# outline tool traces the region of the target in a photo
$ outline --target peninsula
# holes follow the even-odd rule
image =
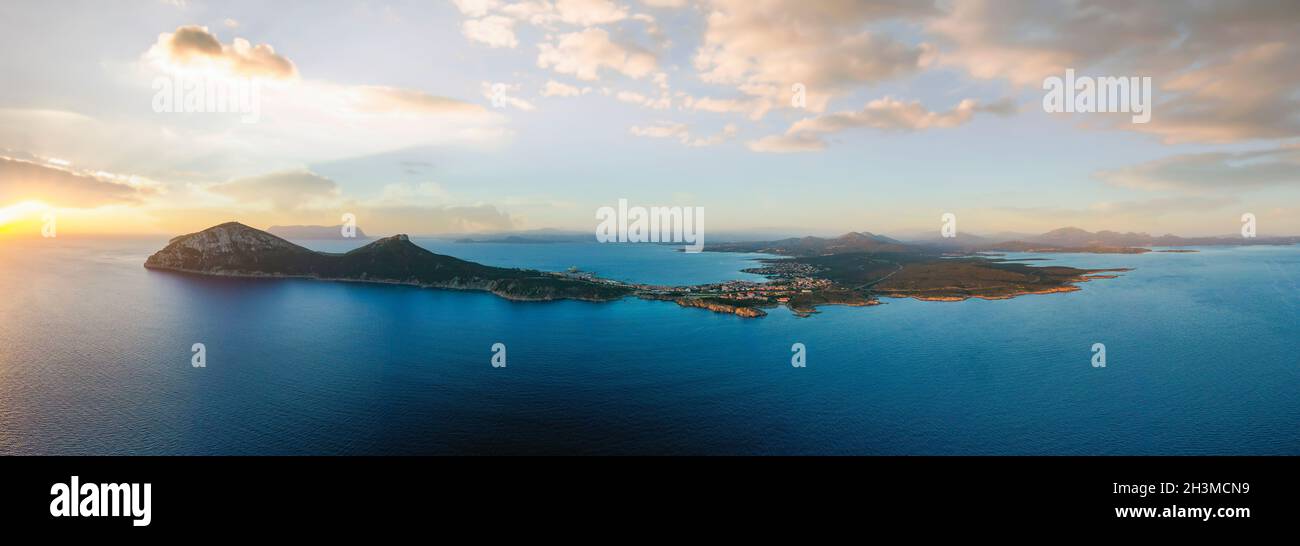
[[[767,253],[779,256],[760,260],[761,266],[744,271],[768,277],[766,282],[734,281],[692,286],[662,286],[603,279],[582,271],[554,272],[494,267],[433,253],[412,243],[407,235],[388,236],[343,254],[313,251],[266,232],[234,221],[175,238],[145,261],[145,268],[194,274],[239,277],[304,278],[321,280],[400,284],[431,288],[486,291],[516,301],[543,301],[567,299],[600,302],[634,296],[642,299],[672,301],[678,305],[751,318],[766,316],[765,309],[783,306],[804,317],[824,305],[869,306],[879,304],[879,297],[912,298],[930,301],[956,301],[971,298],[1004,299],[1022,295],[1076,291],[1077,283],[1115,276],[1104,274],[1125,269],[1081,269],[1059,266],[1037,266],[976,255],[954,256],[869,233],[852,233],[833,239],[811,237],[778,241],[710,245],[706,251]]]

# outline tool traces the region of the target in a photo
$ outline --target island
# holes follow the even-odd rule
[[[727,243],[706,246],[705,251],[767,253],[777,257],[760,259],[760,266],[744,270],[767,278],[763,282],[740,280],[689,286],[663,286],[604,279],[571,267],[566,273],[495,267],[434,253],[414,244],[406,234],[385,237],[345,253],[317,252],[236,221],[175,238],[144,262],[147,269],[193,274],[237,277],[290,278],[411,285],[428,288],[484,291],[515,301],[577,300],[603,303],[632,296],[648,300],[672,301],[680,306],[751,318],[764,317],[767,309],[784,306],[797,316],[809,316],[825,305],[878,306],[881,297],[953,302],[972,298],[1002,299],[1031,294],[1046,294],[1079,290],[1076,284],[1106,277],[1128,269],[1082,269],[1060,266],[1033,266],[1015,261],[976,255],[957,255],[868,233],[852,233],[833,239],[810,237],[765,242]]]
[[[626,284],[583,279],[531,270],[493,267],[434,253],[415,245],[406,235],[396,235],[380,239],[346,253],[329,253],[313,251],[266,232],[235,222],[229,222],[195,233],[174,238],[161,250],[149,257],[144,264],[145,268],[196,274],[241,277],[275,277],[399,284],[433,288],[486,291],[511,300],[538,301],[565,299],[604,301],[622,298],[633,291]]]

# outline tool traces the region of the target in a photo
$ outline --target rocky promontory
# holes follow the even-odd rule
[[[621,298],[631,293],[633,288],[623,284],[570,278],[533,270],[492,267],[431,252],[416,245],[405,235],[394,235],[341,254],[312,251],[266,232],[235,222],[231,222],[172,239],[166,247],[149,257],[144,264],[145,268],[196,274],[241,277],[278,277],[413,285],[431,288],[487,291],[512,300],[541,301],[564,299],[607,301]]]

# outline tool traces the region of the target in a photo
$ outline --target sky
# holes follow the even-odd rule
[[[705,207],[708,230],[827,234],[861,231],[898,235],[938,233],[943,213],[953,213],[964,231],[1037,233],[1065,226],[1192,236],[1236,234],[1244,213],[1255,214],[1260,234],[1300,235],[1300,8],[1292,1],[746,0],[568,0],[408,2],[131,0],[0,2],[0,235],[31,235],[53,217],[61,234],[184,234],[232,219],[257,227],[297,224],[336,225],[349,213],[368,234],[441,234],[539,229],[594,230],[596,210],[625,198],[634,205]],[[1129,113],[1048,113],[1043,82],[1069,69],[1081,76],[1151,78],[1151,121],[1136,124]],[[203,111],[202,101],[164,101],[166,85],[197,82],[256,89],[236,112]]]

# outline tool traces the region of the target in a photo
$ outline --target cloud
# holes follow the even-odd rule
[[[514,2],[501,5],[499,11],[507,16],[536,25],[548,26],[557,19],[554,3],[544,0],[527,0],[520,2]]]
[[[408,183],[398,183],[385,185],[379,197],[366,203],[370,207],[409,206],[415,203],[446,203],[450,198],[448,192],[435,182],[425,182],[416,184]]]
[[[559,19],[567,23],[579,26],[587,26],[605,24],[620,21],[628,17],[628,9],[621,6],[610,0],[557,0],[555,4]]]
[[[92,208],[106,205],[139,203],[144,197],[158,191],[157,184],[140,178],[103,172],[84,172],[70,169],[64,161],[55,160],[53,164],[44,164],[29,160],[0,156],[0,207],[24,201],[39,201],[53,207],[70,208]]]
[[[436,206],[389,206],[363,209],[357,213],[359,224],[373,218],[365,229],[378,233],[392,233],[397,232],[421,234],[439,234],[508,231],[515,229],[516,225],[511,216],[491,205],[482,204],[478,205]]]
[[[1119,201],[1097,201],[1081,207],[994,207],[985,211],[988,218],[987,223],[1022,224],[1028,222],[1041,228],[1053,229],[1064,226],[1077,226],[1093,230],[1115,229],[1116,225],[1147,226],[1157,233],[1168,233],[1167,229],[1151,222],[1156,218],[1166,218],[1179,219],[1178,224],[1193,225],[1204,231],[1206,214],[1234,206],[1241,209],[1242,202],[1234,196],[1183,196]],[[1237,216],[1226,213],[1222,217],[1225,231],[1231,231]]]
[[[710,97],[694,97],[686,94],[683,98],[683,106],[691,110],[718,113],[742,113],[755,120],[760,119],[775,105],[774,101],[761,98],[729,99],[721,99]]]
[[[428,90],[374,85],[356,85],[313,79],[307,73],[291,79],[258,78],[258,92],[249,103],[259,115],[249,124],[247,112],[149,112],[150,102],[158,97],[157,81],[224,83],[236,77],[223,66],[212,72],[200,69],[208,52],[217,51],[199,33],[180,40],[200,61],[187,65],[196,72],[178,75],[170,72],[171,65],[156,62],[158,47],[150,37],[139,43],[140,59],[114,80],[124,86],[109,93],[115,99],[138,102],[113,102],[115,109],[85,107],[85,112],[103,111],[93,116],[83,112],[12,108],[0,108],[0,147],[49,150],[76,163],[171,182],[209,183],[248,175],[294,169],[324,161],[381,154],[418,146],[469,148],[493,146],[510,139],[509,118],[482,105]]]
[[[518,41],[513,31],[514,20],[508,17],[496,15],[492,15],[477,19],[470,19],[462,22],[462,33],[469,39],[483,43],[495,48],[514,48],[518,45]]]
[[[662,138],[679,137],[689,134],[689,129],[687,125],[683,123],[667,122],[657,122],[656,124],[644,127],[638,126],[632,126],[629,131],[632,135],[653,138]]]
[[[544,97],[550,97],[554,96],[565,97],[570,97],[577,96],[588,93],[591,89],[587,87],[582,88],[558,82],[554,80],[548,80],[544,85],[540,93]]]
[[[794,153],[825,150],[827,144],[821,139],[813,135],[805,134],[794,134],[792,135],[774,135],[766,137],[747,143],[747,147],[752,151],[770,153]]]
[[[354,110],[365,112],[404,112],[438,114],[465,113],[479,113],[484,111],[483,106],[451,98],[435,96],[418,90],[380,86],[354,86],[348,89]]]
[[[241,203],[268,203],[273,210],[286,211],[309,208],[319,204],[323,201],[336,199],[339,195],[338,185],[332,180],[305,170],[272,173],[264,175],[240,178],[208,187],[206,191],[231,198]]]
[[[628,9],[611,0],[557,0],[553,2],[546,0],[528,0],[520,2],[503,2],[495,0],[453,0],[462,14],[469,17],[483,17],[491,13],[497,13],[521,21],[536,25],[546,26],[559,23],[582,27],[612,23],[624,20],[629,17]]]
[[[682,123],[661,121],[649,126],[634,126],[629,129],[629,133],[635,136],[651,138],[672,138],[688,146],[697,147],[705,147],[720,144],[734,137],[738,131],[737,126],[728,123],[719,133],[706,137],[693,136],[688,126]]]
[[[710,83],[732,85],[745,94],[763,99],[772,106],[789,103],[787,90],[797,83],[805,85],[808,109],[822,112],[830,99],[856,85],[879,82],[918,71],[926,59],[930,48],[924,44],[913,46],[865,29],[868,24],[896,18],[913,18],[935,13],[932,3],[916,1],[883,1],[829,0],[813,6],[799,0],[772,0],[761,2],[746,0],[714,0],[709,3],[703,42],[693,60],[701,80]]]
[[[1099,114],[1075,118],[1088,126],[1151,133],[1171,144],[1190,142],[1226,143],[1257,139],[1282,139],[1300,136],[1300,46],[1293,37],[1300,33],[1300,12],[1289,1],[1164,3],[1073,0],[825,0],[810,4],[799,0],[660,0],[641,3],[655,8],[697,5],[685,15],[703,15],[703,28],[690,63],[701,83],[730,87],[733,93],[696,92],[678,104],[695,111],[744,115],[757,121],[775,109],[790,108],[794,84],[803,84],[806,109],[817,114],[828,110],[833,100],[877,83],[898,80],[934,67],[954,68],[978,79],[1002,80],[1022,88],[1039,89],[1045,77],[1062,75],[1068,67],[1085,76],[1151,76],[1155,86],[1152,122],[1136,125],[1126,116]],[[485,0],[456,2],[474,29],[472,39],[503,48],[517,43],[510,26],[522,21],[549,31],[539,47],[538,66],[590,82],[615,72],[637,79],[656,71],[661,58],[668,58],[667,40],[653,15],[631,12],[627,5],[605,0],[530,0],[519,2]],[[660,49],[643,50],[597,26],[636,19]]]
[[[179,26],[174,32],[160,34],[156,42],[146,55],[161,66],[175,69],[196,68],[216,69],[235,76],[260,77],[275,79],[292,79],[297,77],[297,69],[290,60],[277,54],[271,46],[266,44],[253,45],[245,39],[236,38],[229,44],[222,44],[216,36],[205,27],[196,25]]]
[[[473,17],[480,17],[485,15],[491,10],[500,6],[501,2],[497,0],[453,0],[453,2],[463,14]]]
[[[218,223],[235,220],[254,226],[291,225],[334,225],[339,222],[343,211],[355,214],[358,224],[367,234],[376,236],[397,233],[418,234],[444,234],[511,231],[520,227],[512,216],[489,204],[461,205],[383,205],[374,206],[353,202],[328,210],[316,209],[287,211],[255,210],[244,207],[164,208],[150,209],[146,213],[155,229],[162,229],[171,233],[188,233],[206,228]]]
[[[1146,124],[1106,123],[1107,127],[1155,133],[1168,142],[1229,142],[1262,138],[1287,138],[1300,135],[1300,98],[1294,91],[1300,84],[1300,48],[1293,39],[1300,31],[1300,13],[1291,2],[1200,2],[1169,4],[1158,2],[1099,2],[1012,0],[955,0],[946,14],[924,24],[927,32],[941,43],[937,63],[961,68],[977,78],[1003,78],[1017,85],[1039,87],[1047,76],[1061,76],[1068,67],[1084,75],[1151,76],[1156,87],[1152,121]]]
[[[420,146],[466,149],[491,147],[512,138],[505,116],[482,106],[413,90],[375,86],[348,86],[304,79],[281,86],[262,86],[259,122],[243,124],[240,113],[150,114],[133,118],[99,118],[73,112],[0,109],[0,146],[59,151],[58,155],[83,165],[95,165],[110,171],[129,171],[144,177],[171,182],[213,182],[241,176],[290,169],[341,158],[370,156]],[[151,90],[143,86],[138,93],[147,106]]]
[[[1151,123],[1134,125],[1118,124],[1114,126],[1161,135],[1166,143],[1200,142],[1223,143],[1254,139],[1276,139],[1300,136],[1300,96],[1295,91],[1300,85],[1300,47],[1286,42],[1270,42],[1244,50],[1223,61],[1187,71],[1165,81],[1158,94],[1167,97],[1152,108]],[[1295,31],[1300,34],[1300,24]]]
[[[726,124],[719,133],[706,137],[696,137],[683,142],[691,147],[704,147],[711,146],[725,142],[735,137],[738,132],[738,128],[733,124]]]
[[[629,91],[620,91],[615,94],[615,98],[620,101],[659,110],[666,109],[671,106],[671,96],[664,94],[657,98],[644,95],[640,93]]]
[[[495,107],[510,107],[525,111],[532,111],[536,110],[535,105],[528,101],[520,98],[517,95],[520,89],[518,84],[512,84],[488,82],[481,82],[481,88],[483,96],[491,101]]]
[[[928,111],[919,101],[904,102],[888,97],[871,101],[861,111],[840,112],[804,119],[792,124],[788,133],[831,133],[854,128],[870,128],[888,131],[912,131],[936,128],[951,128],[967,123],[976,112],[992,112],[1004,115],[1011,110],[1004,101],[982,107],[976,99],[964,99],[955,107],[947,112]]]
[[[1114,202],[1106,201],[1091,204],[1088,211],[1113,217],[1139,218],[1153,216],[1176,215],[1211,212],[1239,203],[1241,201],[1234,196],[1206,197],[1181,196],[1139,200]]]
[[[560,35],[554,43],[540,43],[537,64],[540,68],[550,68],[559,73],[572,75],[581,80],[598,80],[602,70],[611,70],[636,79],[647,76],[656,69],[657,63],[654,55],[634,47],[611,42],[608,31],[598,28],[588,28],[582,31]]]
[[[385,185],[378,197],[344,204],[357,212],[359,223],[378,232],[399,232],[433,234],[512,230],[517,225],[510,215],[489,204],[476,204],[470,205],[453,203],[454,197],[439,184],[432,182],[417,183],[397,183]]]
[[[974,99],[965,99],[948,112],[936,112],[928,110],[918,101],[904,102],[888,97],[871,101],[862,110],[831,113],[803,119],[792,124],[784,135],[767,137],[751,143],[750,149],[755,151],[784,153],[823,150],[826,146],[819,136],[851,129],[868,128],[886,131],[914,131],[938,128],[952,128],[969,122],[977,112],[986,112],[1004,116],[1014,111],[1014,103],[1004,100],[985,105]]]
[[[1245,152],[1217,152],[1177,155],[1120,169],[1097,172],[1096,177],[1112,185],[1147,190],[1179,190],[1195,192],[1214,191],[1234,191],[1283,186],[1300,186],[1300,146],[1293,145],[1276,149]]]
[[[490,204],[478,203],[471,204],[455,203],[455,197],[435,182],[386,184],[378,194],[367,198],[358,198],[344,194],[334,180],[307,170],[297,169],[241,178],[205,186],[190,186],[168,206],[151,207],[145,212],[168,230],[183,232],[205,228],[214,223],[237,219],[251,225],[334,224],[345,213],[355,214],[359,224],[369,233],[449,233],[511,230],[517,225],[509,214]]]

